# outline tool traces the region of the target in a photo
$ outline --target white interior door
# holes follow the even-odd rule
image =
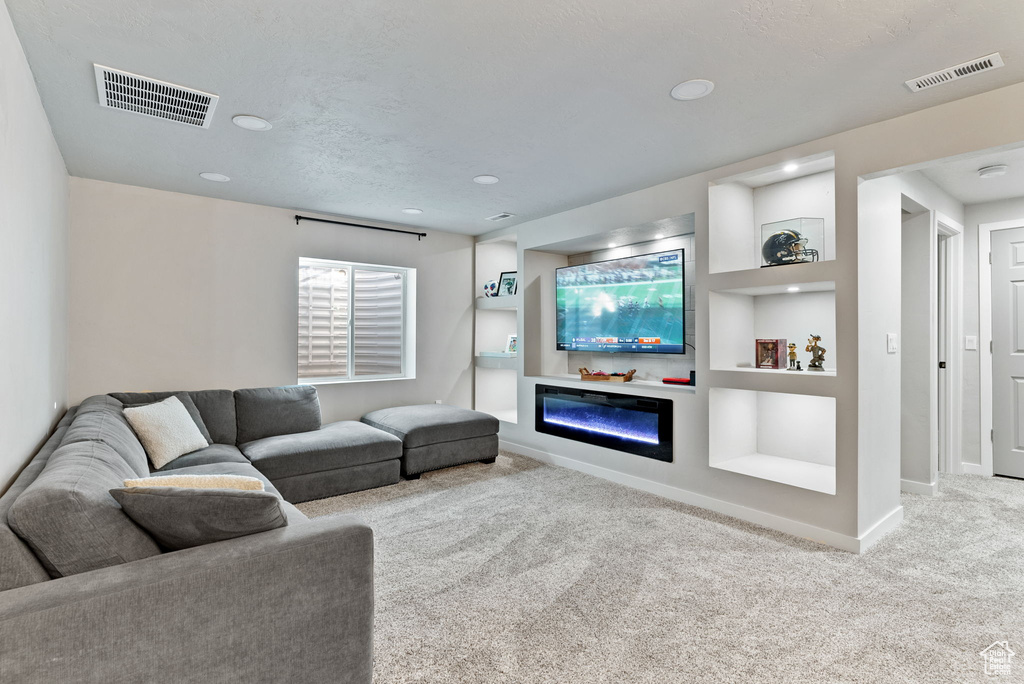
[[[949,317],[948,284],[948,261],[949,253],[946,236],[939,234],[937,238],[937,327],[935,332],[938,364],[931,371],[936,374],[937,400],[936,422],[937,434],[937,470],[946,472],[948,460],[948,432],[947,428],[948,402],[947,370]]]
[[[1024,228],[994,231],[991,236],[992,312],[992,372],[993,470],[995,474],[1024,478]]]
[[[937,386],[938,348],[937,344],[938,312],[937,290],[938,270],[937,260],[938,240],[934,230],[932,212],[925,212],[903,220],[902,237],[901,337],[901,478],[904,491],[928,492],[937,483],[938,443],[938,419]]]

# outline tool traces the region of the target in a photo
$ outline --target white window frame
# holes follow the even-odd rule
[[[334,384],[416,379],[415,353],[416,343],[416,269],[412,268],[307,257],[299,257],[296,275],[296,291],[294,301],[296,306],[295,319],[298,323],[298,306],[301,268],[305,266],[318,266],[349,271],[347,334],[347,374],[315,377],[297,377],[297,384],[304,385]],[[355,305],[355,270],[402,274],[402,320],[401,337],[402,343],[401,372],[397,374],[367,375],[355,376]],[[296,347],[296,364],[298,357],[298,348]]]

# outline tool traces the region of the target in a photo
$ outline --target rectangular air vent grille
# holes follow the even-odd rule
[[[923,76],[905,82],[911,91],[915,92],[994,69],[1004,66],[1004,63],[999,53],[994,53],[984,57]]]
[[[490,217],[487,217],[486,220],[491,221],[500,221],[505,220],[514,216],[513,214],[509,213],[501,213]]]
[[[100,106],[114,108],[203,128],[209,128],[219,96],[111,68],[94,64]]]

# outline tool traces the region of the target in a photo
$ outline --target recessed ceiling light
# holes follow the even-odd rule
[[[423,210],[416,208],[405,208],[400,211],[406,214],[415,215],[422,214]]]
[[[787,173],[791,173],[797,171],[800,165],[794,162],[784,164],[783,171]]]
[[[611,248],[615,248],[617,245],[617,243],[611,242],[613,243],[609,243],[608,247]]]
[[[673,88],[670,93],[671,97],[677,100],[684,101],[696,100],[710,94],[714,88],[714,83],[708,80],[702,79],[694,79],[680,83]]]
[[[663,239],[665,237],[661,234],[658,234],[654,236],[654,239],[659,240]]]
[[[210,172],[204,172],[199,174],[200,177],[206,180],[217,182],[226,182],[230,181],[230,177],[220,173]]]
[[[474,182],[479,184],[488,185],[498,183],[500,179],[498,177],[491,175],[479,175],[473,178]]]
[[[797,286],[791,286],[787,288],[788,293],[789,292],[797,292],[801,289]]]
[[[266,120],[252,115],[236,115],[232,120],[235,125],[247,130],[254,131],[265,131],[272,129],[272,124]]]
[[[980,178],[985,178],[996,177],[1005,175],[1008,170],[1008,166],[1004,164],[997,164],[980,168],[977,172]]]

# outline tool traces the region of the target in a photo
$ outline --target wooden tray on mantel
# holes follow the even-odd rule
[[[631,381],[637,369],[631,369],[622,376],[602,375],[594,375],[585,366],[578,369],[581,376],[581,380],[586,381],[628,382]]]

